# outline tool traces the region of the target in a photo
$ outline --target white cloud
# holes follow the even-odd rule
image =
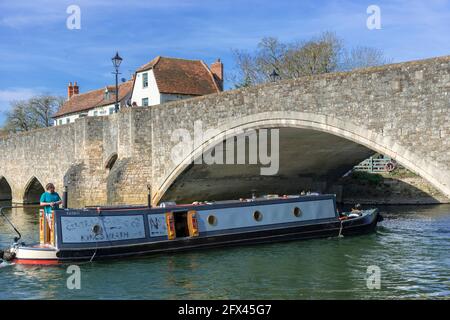
[[[37,95],[39,91],[37,89],[33,88],[11,88],[7,89],[0,89],[0,112],[4,112],[10,109],[10,104],[12,101],[21,100],[25,100],[30,98],[35,95]]]
[[[47,25],[47,24],[56,22],[60,20],[63,21],[64,15],[50,15],[48,14],[44,15],[36,14],[32,14],[26,15],[22,14],[20,15],[12,15],[4,18],[0,20],[0,24],[6,27],[15,28],[25,28],[37,26]]]

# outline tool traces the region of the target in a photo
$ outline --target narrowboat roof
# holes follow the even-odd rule
[[[72,213],[77,213],[82,214],[91,213],[94,211],[105,212],[103,211],[122,213],[125,211],[133,212],[140,211],[145,211],[151,214],[156,214],[170,211],[199,210],[209,210],[212,208],[226,208],[265,205],[281,202],[279,201],[288,202],[308,201],[317,200],[331,200],[335,201],[336,197],[334,194],[312,194],[310,195],[294,195],[279,197],[262,197],[254,199],[232,200],[226,200],[210,202],[206,202],[199,204],[179,204],[163,207],[157,206],[159,207],[137,206],[91,206],[81,209],[60,209],[57,211],[69,211]]]

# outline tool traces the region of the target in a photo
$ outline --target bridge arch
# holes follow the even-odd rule
[[[226,139],[239,134],[248,129],[279,128],[288,128],[309,129],[334,135],[348,140],[395,159],[399,163],[406,168],[422,177],[450,198],[450,187],[440,181],[450,181],[450,177],[430,161],[427,161],[426,155],[417,154],[403,146],[392,138],[359,125],[338,118],[325,115],[304,112],[282,111],[273,112],[264,112],[239,118],[220,124],[216,129],[217,134],[205,140],[178,164],[172,166],[165,177],[161,181],[152,197],[152,201],[155,205],[161,200],[170,187],[181,174],[191,166],[194,160],[201,156],[204,151],[212,148]],[[437,177],[444,177],[438,181]]]
[[[23,203],[26,204],[35,204],[39,203],[41,194],[45,191],[44,187],[41,183],[36,177],[32,177],[28,182],[24,190],[23,199]]]
[[[7,201],[12,200],[12,189],[8,181],[7,180],[4,176],[0,176],[0,201]]]

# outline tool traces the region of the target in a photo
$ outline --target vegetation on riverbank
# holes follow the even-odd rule
[[[420,204],[449,203],[450,200],[425,180],[412,172],[402,167],[398,167],[393,172],[376,173],[372,173],[360,171],[354,171],[339,181],[342,190],[341,201],[345,203],[388,204]]]

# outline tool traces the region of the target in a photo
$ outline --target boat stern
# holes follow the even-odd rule
[[[54,247],[49,245],[42,245],[39,244],[31,246],[18,246],[9,250],[15,253],[14,258],[11,262],[18,264],[45,265],[49,265],[58,264],[59,262],[57,255],[58,250]]]

